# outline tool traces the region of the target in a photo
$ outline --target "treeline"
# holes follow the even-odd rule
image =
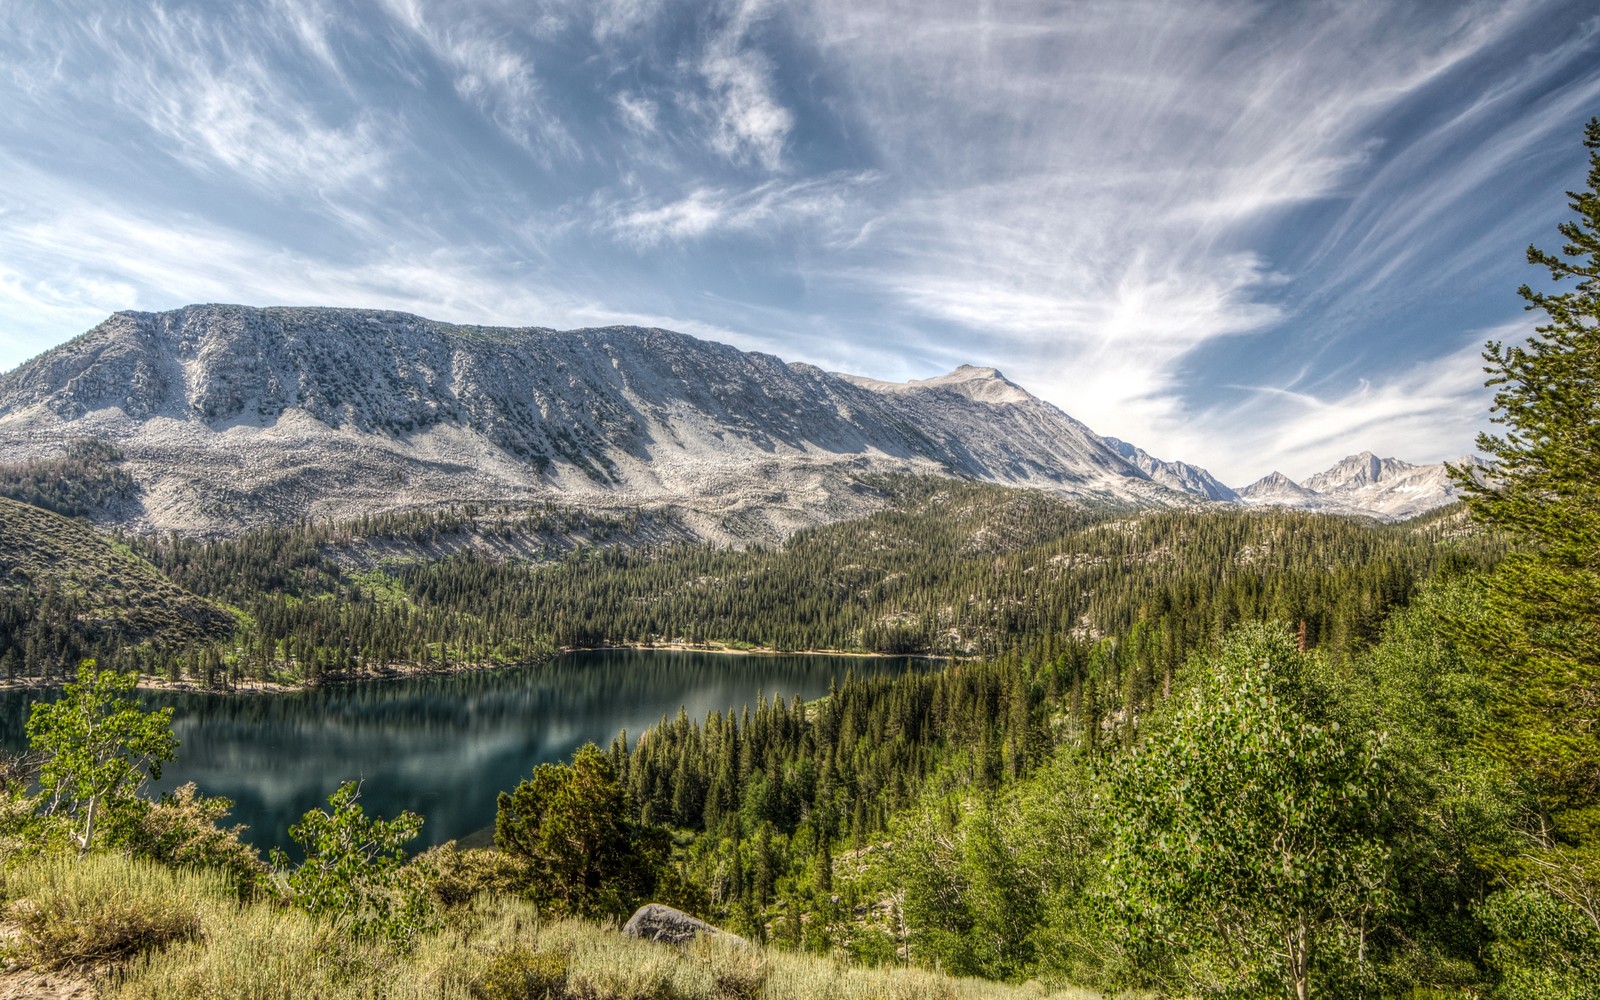
[[[125,456],[117,447],[99,440],[81,440],[69,445],[64,457],[16,463],[0,463],[0,496],[37,506],[68,517],[90,517],[104,513],[136,499],[140,491],[134,479],[119,466]]]
[[[739,550],[681,541],[682,527],[670,513],[599,514],[552,507],[529,512],[471,510],[381,515],[342,525],[311,524],[256,530],[231,539],[125,537],[120,543],[188,592],[236,610],[240,626],[224,640],[209,643],[51,626],[34,598],[13,597],[0,613],[16,620],[17,673],[59,676],[81,658],[216,686],[249,679],[312,681],[396,665],[515,664],[548,656],[555,648],[674,642],[989,657],[1017,649],[1045,663],[1073,649],[1095,649],[1125,665],[1123,701],[1139,703],[1164,684],[1187,650],[1215,641],[1232,623],[1269,617],[1303,624],[1305,642],[1339,656],[1371,639],[1384,615],[1435,570],[1488,566],[1500,555],[1495,541],[1470,531],[1449,511],[1397,526],[1283,510],[1092,512],[1040,493],[957,481],[896,478],[873,482],[894,507],[866,518],[802,531],[780,547]]]
[[[1371,639],[1384,615],[1436,569],[1484,567],[1499,557],[1495,541],[1463,528],[1459,513],[1444,512],[1398,526],[1282,510],[1090,511],[1042,493],[948,480],[886,477],[864,485],[882,493],[891,508],[859,520],[805,530],[778,547],[735,549],[682,541],[683,525],[669,512],[602,514],[550,507],[528,512],[472,510],[381,515],[342,525],[312,524],[257,530],[232,539],[126,538],[121,542],[187,591],[237,609],[241,626],[227,641],[181,647],[156,641],[52,647],[42,639],[20,669],[45,674],[91,655],[106,664],[220,685],[248,678],[311,681],[394,665],[513,664],[546,656],[555,648],[675,642],[990,657],[1016,650],[1047,663],[1075,648],[1117,659],[1125,702],[1145,701],[1195,645],[1213,642],[1234,622],[1270,617],[1303,624],[1306,643],[1339,656]]]

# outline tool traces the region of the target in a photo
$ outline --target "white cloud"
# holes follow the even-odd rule
[[[445,320],[515,326],[560,324],[595,305],[582,296],[550,284],[508,280],[503,261],[480,249],[377,244],[355,259],[333,260],[190,217],[156,216],[107,201],[97,193],[38,176],[12,163],[7,170],[39,198],[26,212],[8,211],[0,231],[0,326],[31,333],[31,343],[0,341],[0,368],[9,367],[41,348],[82,331],[117,309],[165,309],[196,302],[234,302],[256,305],[330,305],[396,309]],[[49,273],[49,281],[28,276]]]
[[[13,39],[27,72],[33,105],[24,121],[36,137],[65,141],[73,129],[87,130],[94,139],[127,144],[126,156],[144,168],[150,165],[138,155],[153,147],[200,174],[236,177],[259,191],[277,196],[346,193],[357,186],[366,191],[384,186],[394,153],[387,140],[394,123],[370,112],[331,120],[309,95],[318,92],[320,74],[335,69],[320,8],[300,0],[280,0],[283,21],[271,26],[222,24],[191,11],[131,6],[65,21],[43,21]],[[267,52],[281,28],[326,62],[314,71],[282,73]],[[41,60],[52,59],[55,69],[43,75],[37,71]],[[149,132],[127,129],[133,122]]]
[[[775,97],[770,58],[747,42],[752,25],[765,13],[765,0],[737,0],[726,25],[712,37],[697,66],[711,92],[712,148],[733,162],[753,161],[770,172],[782,168],[785,143],[795,124],[794,114]]]
[[[910,193],[878,219],[847,264],[824,264],[811,279],[840,281],[939,324],[941,356],[1032,372],[1049,397],[1091,426],[1191,462],[1220,452],[1195,426],[1221,436],[1220,416],[1196,412],[1183,398],[1204,395],[1191,366],[1197,348],[1223,339],[1281,328],[1291,337],[1298,299],[1281,293],[1290,277],[1257,248],[1289,209],[1358,193],[1383,149],[1372,140],[1375,124],[1499,40],[1539,6],[1518,1],[1421,15],[1378,2],[1331,5],[1284,18],[1275,3],[1129,1],[1077,5],[1070,14],[1027,0],[983,6],[928,0],[913,22],[882,6],[816,0],[810,31],[844,81],[890,178]],[[1376,412],[1399,397],[1371,385],[1337,401],[1339,413]],[[1291,456],[1312,445],[1283,436],[1271,444]],[[1444,202],[1417,208],[1427,220],[1452,211]],[[1419,415],[1396,426],[1423,426]]]
[[[792,183],[770,181],[745,190],[698,188],[671,202],[657,202],[642,198],[606,206],[602,213],[608,228],[626,241],[644,249],[670,242],[685,242],[718,235],[776,231],[803,221],[838,230],[853,207],[853,192],[875,182],[872,174],[827,177]]]
[[[490,10],[452,9],[448,18],[419,0],[381,0],[390,13],[452,71],[455,93],[544,165],[580,156],[578,143],[547,97],[531,57],[508,40],[517,26],[538,33],[540,23],[529,18],[497,16]]]
[[[1532,325],[1521,321],[1468,335],[1456,350],[1382,375],[1361,379],[1351,388],[1320,392],[1287,385],[1251,387],[1243,403],[1195,415],[1194,427],[1169,438],[1186,460],[1206,465],[1232,485],[1244,485],[1276,469],[1297,480],[1327,468],[1344,457],[1368,449],[1417,463],[1456,458],[1473,451],[1476,432],[1487,427],[1491,393],[1484,385],[1482,350],[1486,340],[1525,337]]]
[[[619,117],[630,130],[641,135],[650,135],[656,133],[659,107],[654,101],[635,93],[623,92],[615,95],[614,102],[617,108]]]

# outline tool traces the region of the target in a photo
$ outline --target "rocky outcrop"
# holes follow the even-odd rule
[[[723,940],[742,941],[738,936],[730,934],[672,907],[655,902],[639,907],[622,928],[622,934],[628,937],[677,944],[682,944],[701,936],[715,936]]]

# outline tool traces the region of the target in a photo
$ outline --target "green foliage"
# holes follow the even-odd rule
[[[150,564],[88,525],[32,506],[0,497],[0,679],[28,676],[67,680],[71,665],[90,657],[107,666],[125,670],[159,654],[159,648],[220,641],[233,633],[237,625],[233,616],[215,604],[176,585]]]
[[[402,946],[427,925],[432,915],[426,884],[404,865],[407,855],[404,846],[419,834],[423,820],[407,811],[390,820],[368,818],[359,803],[359,784],[352,781],[341,784],[329,798],[329,811],[311,809],[289,831],[290,837],[304,850],[305,860],[288,872],[287,885],[294,902],[311,914],[333,916],[352,935],[362,938],[382,938]],[[272,860],[278,869],[292,869],[286,853],[274,850]]]
[[[1304,1000],[1314,979],[1361,975],[1366,931],[1389,906],[1389,855],[1379,835],[1388,803],[1379,781],[1378,744],[1325,719],[1311,660],[1295,649],[1285,630],[1256,626],[1242,629],[1207,663],[1194,691],[1109,770],[1106,793],[1113,827],[1104,892],[1130,950],[1154,967],[1172,961],[1188,989],[1247,996],[1287,992]]]
[[[542,764],[511,792],[499,795],[495,829],[495,845],[504,852],[529,863],[528,894],[555,912],[590,915],[624,915],[654,892],[659,870],[665,862],[666,846],[664,833],[630,822],[622,788],[610,761],[596,746],[587,743],[576,752],[570,764]]]
[[[428,890],[439,907],[449,909],[465,906],[482,896],[498,896],[518,893],[528,884],[530,877],[529,867],[525,860],[497,850],[481,849],[459,850],[454,840],[434,847],[414,859],[412,863],[424,876]]]
[[[1504,435],[1481,435],[1478,446],[1494,458],[1494,469],[1482,484],[1461,475],[1469,508],[1477,519],[1508,532],[1523,546],[1490,577],[1485,615],[1468,634],[1492,671],[1499,696],[1494,740],[1505,758],[1529,776],[1546,808],[1559,809],[1600,800],[1600,751],[1592,737],[1600,717],[1600,589],[1600,118],[1587,125],[1585,143],[1590,150],[1589,190],[1569,194],[1579,218],[1559,226],[1566,243],[1558,256],[1529,247],[1529,262],[1547,268],[1555,282],[1577,278],[1574,288],[1557,294],[1523,287],[1520,294],[1548,320],[1523,345],[1490,344],[1485,354],[1490,385],[1497,387],[1493,419],[1507,429]]]
[[[607,515],[554,507],[405,513],[259,529],[228,539],[128,538],[124,544],[142,558],[122,567],[105,558],[37,559],[21,578],[5,576],[6,535],[0,531],[0,672],[50,676],[64,657],[98,656],[103,663],[221,688],[246,679],[313,682],[414,667],[526,663],[547,656],[558,646],[714,640],[735,648],[830,649],[994,655],[1017,649],[1043,659],[1105,635],[1126,641],[1114,654],[1134,676],[1123,681],[1118,697],[1146,700],[1194,646],[1211,644],[1234,622],[1271,616],[1306,623],[1309,640],[1332,655],[1345,655],[1371,640],[1383,615],[1436,566],[1482,564],[1494,548],[1460,533],[1445,514],[1398,527],[1284,511],[1093,512],[1036,491],[940,479],[869,477],[859,484],[888,506],[868,518],[801,531],[778,547],[734,550],[693,542],[670,512],[645,510]],[[87,527],[55,518],[71,530],[22,526],[19,551],[56,553],[65,538],[73,551],[116,550]],[[0,528],[21,520],[0,500]],[[63,581],[57,565],[86,567]],[[15,503],[32,518],[54,515]],[[237,622],[218,606],[237,608]]]
[[[1537,997],[1547,1000],[1586,1000],[1593,997],[1596,984],[1600,982],[1600,932],[1591,915],[1583,914],[1553,895],[1534,889],[1507,889],[1492,895],[1478,912],[1493,935],[1488,958],[1501,977],[1495,995],[1508,998]]]
[[[184,784],[155,802],[136,801],[114,815],[107,824],[107,842],[134,855],[170,866],[217,871],[242,898],[249,898],[267,889],[269,870],[255,849],[240,839],[244,827],[240,824],[225,829],[220,825],[233,805],[226,797],[200,795],[194,782]]]
[[[140,491],[132,477],[120,467],[123,455],[117,448],[97,439],[73,442],[62,457],[0,464],[0,496],[45,509],[67,517],[87,517],[107,513],[135,499]]]
[[[1482,956],[1489,935],[1473,911],[1499,883],[1500,859],[1521,850],[1513,825],[1521,805],[1518,796],[1500,780],[1476,740],[1495,696],[1491,687],[1443,623],[1461,622],[1481,613],[1483,584],[1474,578],[1436,583],[1385,623],[1383,638],[1341,679],[1332,711],[1350,730],[1386,734],[1378,781],[1390,792],[1392,806],[1382,836],[1391,853],[1394,908],[1388,920],[1371,928],[1368,953],[1380,965],[1379,983],[1385,989],[1464,990],[1483,979]]]
[[[1526,845],[1497,859],[1507,879],[1533,895],[1507,896],[1485,911],[1492,925],[1510,927],[1500,909],[1516,906],[1540,915],[1524,934],[1547,933],[1547,944],[1521,943],[1512,950],[1521,957],[1557,954],[1571,934],[1556,930],[1561,913],[1594,923],[1600,915],[1600,645],[1600,119],[1590,119],[1583,142],[1589,153],[1588,187],[1568,195],[1577,218],[1558,226],[1564,242],[1558,255],[1529,247],[1528,261],[1547,270],[1553,282],[1574,281],[1566,291],[1519,290],[1529,307],[1545,314],[1536,334],[1520,345],[1490,344],[1485,353],[1490,386],[1496,387],[1494,418],[1506,433],[1480,436],[1479,448],[1493,457],[1495,466],[1483,483],[1465,482],[1467,505],[1477,519],[1509,534],[1520,547],[1488,578],[1481,613],[1461,616],[1457,629],[1494,691],[1491,709],[1479,733],[1479,744],[1527,798],[1519,827]],[[1535,898],[1559,901],[1560,906],[1533,906]]]
[[[47,812],[67,816],[81,855],[93,845],[98,822],[105,814],[133,804],[145,777],[159,778],[161,765],[174,757],[178,741],[170,728],[171,708],[145,713],[129,698],[137,677],[97,668],[92,660],[81,664],[77,682],[67,685],[59,701],[35,703],[26,728],[31,750],[41,758],[38,778]]]
[[[1084,981],[1087,897],[1104,845],[1104,830],[1091,796],[1089,773],[1081,754],[1070,751],[1002,795],[949,793],[929,799],[920,814],[892,840],[883,883],[893,894],[902,924],[898,930],[913,960],[957,974],[1018,981],[1046,970],[1072,980]]]

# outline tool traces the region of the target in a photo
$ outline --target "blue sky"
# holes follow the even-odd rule
[[[1538,277],[1521,258],[1530,241],[1549,247],[1585,166],[1581,124],[1600,110],[1600,9],[1590,0],[1327,2],[1212,0],[1041,2],[662,0],[238,0],[217,4],[0,0],[0,368],[8,368],[126,308],[158,310],[198,301],[386,307],[459,322],[565,327],[622,323],[657,325],[838,370],[891,379],[930,377],[962,363],[990,364],[1093,427],[1242,484],[1275,468],[1298,478],[1363,448],[1422,462],[1464,454],[1485,418],[1480,345],[1530,328],[1514,288]]]

